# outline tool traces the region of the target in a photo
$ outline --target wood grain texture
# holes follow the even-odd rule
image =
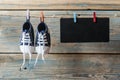
[[[120,20],[119,16],[120,12],[118,11],[97,11],[97,17],[106,17],[104,16],[110,17],[110,42],[106,43],[61,43],[60,40],[60,18],[63,17],[72,17],[73,11],[45,11],[45,21],[49,28],[51,33],[51,37],[52,43],[50,53],[119,53],[120,51],[120,32],[119,27],[120,29]],[[0,46],[1,44],[0,52],[20,52],[19,47],[19,39],[21,32],[22,26],[25,20],[26,11],[1,11],[0,14]],[[33,25],[35,31],[36,33],[36,28],[40,21],[39,20],[39,11],[31,11],[31,22]],[[92,17],[92,11],[75,11],[79,14],[81,14],[82,15],[78,17]]]
[[[90,54],[54,54],[49,54],[45,55],[46,63],[46,64],[43,63],[41,59],[42,58],[39,58],[37,66],[34,69],[33,66],[35,60],[36,54],[33,55],[31,64],[29,69],[21,71],[19,71],[20,66],[22,62],[22,55],[18,55],[14,54],[7,55],[3,54],[4,55],[0,55],[0,79],[3,80],[119,80],[120,78],[120,59],[120,55],[106,55],[96,54],[98,55]],[[28,58],[27,59],[28,61]]]
[[[14,0],[16,1],[10,0],[1,0],[0,3],[0,8],[1,10],[10,9],[8,10],[13,9],[13,10],[16,9],[45,9],[43,10],[47,9],[51,10],[53,9],[57,9],[55,10],[61,9],[65,10],[74,9],[72,10],[76,9],[81,10],[79,9],[84,10],[92,9],[103,10],[120,10],[120,0],[98,0],[100,1],[96,0],[74,0],[76,1],[72,0],[53,0],[55,1],[51,0],[46,0],[48,1],[42,0],[33,0],[35,1],[31,0]]]

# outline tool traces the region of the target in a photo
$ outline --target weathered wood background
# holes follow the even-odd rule
[[[73,0],[75,1],[71,0],[53,0],[55,1],[51,0],[46,0],[48,1],[42,0],[14,0],[16,1],[10,0],[1,0],[0,3],[0,9],[4,10],[7,9],[29,9],[27,8],[32,9],[58,9],[56,10],[61,9],[80,9],[78,10],[83,9],[83,10],[86,9],[93,9],[104,10],[108,9],[106,10],[114,10],[112,9],[116,10],[120,10],[120,1],[118,0],[98,0],[100,1],[96,0]]]
[[[120,50],[120,0],[0,0],[0,80],[120,80],[120,54],[119,56]],[[49,27],[51,34],[52,44],[51,48],[50,53],[69,53],[67,54],[49,54],[45,55],[46,63],[46,64],[43,63],[41,59],[39,59],[38,63],[36,67],[37,68],[32,69],[32,65],[33,65],[35,60],[36,54],[32,54],[32,61],[30,69],[26,70],[20,72],[19,69],[22,62],[22,54],[18,54],[16,53],[20,53],[19,46],[19,38],[21,31],[22,26],[25,20],[26,10],[26,9],[30,9],[31,11],[31,22],[33,25],[36,32],[36,28],[40,21],[39,20],[39,13],[43,10],[45,14],[45,21]],[[97,14],[97,17],[109,17],[110,19],[110,42],[108,43],[60,43],[60,18],[63,17],[73,17],[73,12],[80,14],[79,18],[84,17],[92,17],[92,14],[95,10]],[[68,54],[70,53],[83,53],[81,54]],[[88,54],[83,54],[86,53]],[[93,53],[95,54],[90,54]],[[100,54],[103,53],[105,54]],[[28,62],[28,57],[27,60]]]
[[[19,47],[19,38],[21,31],[22,26],[25,21],[26,11],[24,10],[28,9],[32,10],[31,13],[31,23],[33,24],[35,31],[36,29],[36,28],[39,23],[39,14],[41,10],[43,10],[45,14],[45,21],[49,27],[51,34],[52,44],[51,48],[50,53],[119,53],[120,51],[120,29],[119,31],[120,25],[120,4],[120,0],[99,0],[101,1],[95,0],[74,0],[76,1],[70,0],[54,0],[56,1],[50,0],[45,1],[43,0],[14,0],[16,1],[10,0],[1,0],[0,3],[0,46],[1,44],[0,52],[20,52]],[[108,43],[69,43],[65,44],[60,42],[60,18],[63,17],[73,17],[73,11],[81,15],[78,17],[92,17],[93,10],[94,11],[96,11],[97,15],[97,17],[109,17],[110,19],[110,42]]]
[[[120,80],[120,55],[114,55],[106,54],[108,55],[96,54],[98,55],[90,54],[63,54],[49,54],[45,56],[46,60],[46,64],[43,63],[41,59],[40,58],[37,65],[34,69],[33,66],[35,59],[36,55],[34,54],[32,58],[32,62],[29,69],[21,71],[19,71],[20,66],[22,62],[22,57],[20,54],[12,55],[7,55],[1,54],[0,57],[0,80]],[[28,57],[27,60],[28,62]]]

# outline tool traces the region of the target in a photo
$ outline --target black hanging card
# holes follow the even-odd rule
[[[74,42],[108,42],[109,40],[109,18],[97,18],[97,22],[95,23],[93,22],[93,18],[77,18],[77,22],[75,23],[74,24],[73,18],[61,18],[60,21],[60,34],[61,42],[67,42],[65,43],[71,42],[69,43]]]

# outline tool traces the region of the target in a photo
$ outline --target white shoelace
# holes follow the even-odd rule
[[[46,36],[44,32],[44,34],[39,33],[41,34],[38,34],[38,39],[39,49],[39,53],[43,54],[42,55],[42,60],[45,62],[44,54],[45,50],[45,45],[47,42],[46,38],[45,40]],[[41,51],[40,52],[40,50],[41,50]]]
[[[21,42],[23,43],[24,53],[26,51],[25,44],[26,43],[28,43],[28,48],[30,45],[30,37],[28,32],[27,35],[24,31],[22,34],[23,38],[22,36],[22,41]],[[28,49],[27,50],[28,52]]]

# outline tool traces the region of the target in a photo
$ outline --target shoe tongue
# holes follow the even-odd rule
[[[29,31],[25,29],[23,32],[27,33]]]
[[[43,30],[39,33],[42,33],[42,35],[46,32]]]

